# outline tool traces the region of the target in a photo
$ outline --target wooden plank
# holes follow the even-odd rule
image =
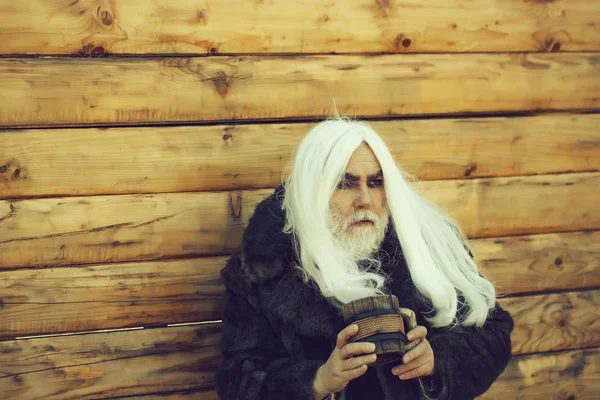
[[[583,173],[524,177],[422,182],[418,189],[422,195],[436,203],[460,223],[469,237],[491,237],[512,235],[595,229],[596,220],[600,221],[600,215],[596,216],[597,201],[590,191],[595,192],[600,188],[600,173]],[[580,229],[570,229],[560,221],[572,221]],[[568,209],[577,206],[577,211]]]
[[[255,53],[272,52],[283,53],[378,52],[458,52],[600,50],[598,27],[600,16],[598,0],[513,1],[479,0],[476,5],[458,0],[429,0],[427,4],[357,0],[327,3],[316,0],[306,0],[301,3],[289,2],[258,2],[236,1],[199,3],[191,0],[174,2],[163,0],[151,2],[128,0],[104,2],[62,0],[50,2],[39,0],[15,3],[10,0],[1,0],[0,25],[4,27],[0,35],[0,54],[71,54],[218,53]]]
[[[9,98],[0,111],[0,126],[15,126],[162,123],[166,122],[243,120],[250,119],[314,118],[332,115],[334,100],[339,112],[346,115],[375,116],[414,115],[580,109],[597,110],[600,104],[600,64],[598,53],[546,53],[542,54],[445,54],[317,56],[282,57],[264,56],[128,59],[0,59],[0,73],[8,84],[0,85],[0,98]]]
[[[122,128],[100,129],[94,128],[9,131],[0,132],[0,197],[20,197],[147,193],[264,188],[276,186],[285,174],[288,161],[302,138],[315,124],[287,124]],[[600,114],[556,115],[530,117],[375,121],[369,123],[380,134],[404,169],[423,180],[434,180],[594,171],[600,170],[600,132]]]
[[[0,342],[0,360],[3,367],[0,377],[0,393],[4,399],[32,400],[37,399],[86,399],[147,394],[158,399],[161,392],[176,400],[192,394],[192,398],[205,400],[214,398],[214,394],[206,392],[194,393],[196,391],[214,388],[214,371],[222,359],[218,345],[220,338],[220,325],[210,326],[169,328],[84,335],[73,337],[56,337]],[[521,398],[525,399],[550,398],[564,398],[571,393],[579,399],[593,399],[600,389],[594,382],[598,380],[600,353],[599,348],[542,354],[527,355],[514,357],[506,370],[483,398],[489,399]],[[174,393],[183,390],[187,391],[185,395]]]
[[[515,329],[511,336],[513,354],[522,354],[600,346],[600,322],[597,317],[600,310],[600,290],[587,290],[589,291],[557,293],[541,295],[517,297],[500,299],[499,303],[509,312],[515,321]]]
[[[272,193],[272,189],[224,192],[74,197],[25,200],[0,200],[0,268],[60,265],[158,259],[193,256],[228,254],[238,246],[244,229],[258,202]],[[416,188],[425,197],[437,203],[458,221],[471,238],[600,229],[600,220],[595,193],[600,186],[600,172],[525,177],[435,181],[421,182]]]
[[[179,260],[138,263],[110,264],[79,267],[32,269],[0,272],[0,339],[35,335],[159,325],[221,319],[224,292],[219,273],[227,261],[225,256],[216,258]]]
[[[249,217],[258,202],[273,192],[271,188],[266,190],[240,192],[178,193],[137,195],[54,198],[16,201],[0,201],[0,264],[3,268],[19,266],[41,266],[156,259],[204,255],[227,254],[237,247]]]
[[[497,295],[501,296],[561,290],[568,290],[600,287],[600,232],[596,231],[520,236],[486,239],[477,239],[470,242],[472,246],[475,259],[483,274],[496,285]]]
[[[600,397],[600,386],[598,382],[600,378],[600,349],[577,350],[545,354],[530,355],[514,357],[500,377],[484,395],[478,398],[484,400],[503,400],[508,399],[531,400],[545,399],[592,400]]]
[[[9,270],[0,272],[0,285],[3,289],[0,298],[0,339],[9,339],[22,336],[158,325],[222,319],[223,289],[219,274],[228,257],[210,257],[201,259],[95,265],[76,267]],[[574,290],[600,287],[598,245],[600,241],[600,231],[473,240],[472,244],[477,261],[483,273],[496,284],[499,296],[557,290]],[[515,300],[514,308],[522,313],[519,300]],[[566,299],[560,298],[559,303],[564,303]]]
[[[197,390],[214,387],[214,373],[221,359],[219,344],[221,328],[219,324],[202,326],[153,329],[34,339],[0,342],[0,397],[4,399],[42,399],[46,400],[71,399],[90,399],[185,390]]]

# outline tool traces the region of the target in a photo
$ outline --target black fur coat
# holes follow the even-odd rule
[[[335,345],[337,333],[344,328],[342,317],[317,290],[303,282],[301,277],[292,266],[295,257],[289,236],[282,232],[285,217],[280,205],[284,188],[279,185],[275,193],[258,205],[244,234],[241,249],[232,256],[221,273],[226,290],[222,347],[224,359],[216,374],[217,392],[222,400],[250,400],[267,399],[304,400],[313,399],[312,384],[317,370],[328,358]],[[421,316],[428,306],[419,300],[407,269],[400,246],[394,232],[390,229],[379,253],[383,268],[391,277],[390,293],[397,296],[401,307],[408,307],[416,312],[419,325],[427,326],[429,340],[435,356],[435,374],[421,379],[426,395],[436,399],[472,399],[486,391],[505,368],[511,356],[510,334],[513,328],[513,321],[509,314],[497,305],[482,328],[432,328]],[[423,399],[423,392],[418,379],[402,380],[391,374],[392,363],[369,368],[365,375],[352,381],[343,391],[335,395],[336,399],[363,399],[362,391],[366,390],[369,400]]]

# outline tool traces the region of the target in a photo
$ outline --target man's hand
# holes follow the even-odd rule
[[[419,339],[420,343],[404,355],[403,360],[403,364],[397,366],[392,369],[392,373],[395,375],[399,375],[399,379],[405,380],[421,376],[427,376],[433,374],[434,368],[434,356],[432,348],[426,338],[427,330],[424,326],[418,326],[406,334],[409,341]]]
[[[332,352],[327,362],[319,368],[313,383],[313,387],[316,399],[321,399],[329,394],[337,392],[341,390],[352,380],[362,375],[366,372],[368,365],[376,362],[375,347],[374,343],[360,342],[352,343],[348,344],[348,340],[359,331],[357,324],[352,324],[338,333],[336,347]]]

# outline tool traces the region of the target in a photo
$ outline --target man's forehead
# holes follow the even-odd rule
[[[377,174],[381,169],[379,162],[372,150],[364,142],[354,151],[347,164],[345,173],[357,176],[368,176]]]

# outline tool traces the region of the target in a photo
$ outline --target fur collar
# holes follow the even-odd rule
[[[293,249],[291,237],[283,232],[285,221],[285,212],[282,208],[284,192],[284,185],[279,185],[271,195],[258,204],[243,235],[242,246],[243,268],[250,282],[258,284],[276,279],[289,270],[296,259]]]

